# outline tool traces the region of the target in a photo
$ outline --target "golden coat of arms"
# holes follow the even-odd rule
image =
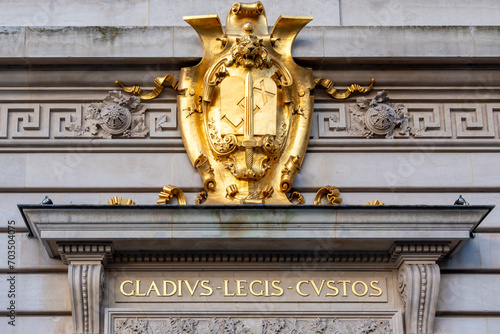
[[[295,64],[290,53],[296,34],[313,18],[301,16],[280,16],[270,34],[264,8],[261,2],[246,4],[236,2],[231,8],[227,18],[225,33],[217,15],[193,16],[183,18],[198,32],[203,45],[204,53],[201,62],[196,66],[182,69],[177,89],[186,93],[178,97],[179,119],[181,132],[189,158],[202,177],[207,197],[205,204],[291,204],[286,195],[291,188],[292,183],[302,163],[308,143],[312,123],[313,101],[310,91],[315,85],[311,69],[307,69]]]
[[[287,194],[291,189],[295,177],[301,167],[307,148],[311,130],[314,99],[310,92],[317,84],[325,87],[327,92],[335,98],[344,99],[354,91],[367,92],[372,88],[374,81],[367,89],[355,84],[348,87],[346,93],[338,93],[330,80],[323,78],[314,79],[312,70],[297,65],[292,58],[291,49],[296,36],[313,17],[281,15],[270,33],[264,8],[261,2],[245,3],[235,2],[230,9],[227,18],[225,32],[217,15],[189,16],[183,18],[197,31],[203,45],[203,58],[196,66],[182,69],[178,83],[171,75],[155,79],[156,88],[149,94],[141,95],[141,99],[152,99],[160,94],[167,80],[178,92],[178,119],[185,148],[192,163],[201,175],[205,191],[198,196],[197,203],[212,204],[291,204]],[[160,197],[159,203],[166,203],[172,195],[168,189]],[[141,94],[140,87],[127,88],[117,81],[128,93]],[[303,198],[299,195],[299,203]]]

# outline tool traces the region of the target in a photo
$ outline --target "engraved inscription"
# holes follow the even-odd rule
[[[387,302],[387,277],[380,276],[376,277],[358,273],[350,275],[344,274],[340,277],[330,273],[323,276],[307,277],[281,275],[260,277],[251,274],[231,277],[221,277],[221,275],[209,275],[199,278],[188,275],[178,276],[145,277],[133,275],[129,275],[125,277],[117,277],[115,281],[116,302],[181,302],[201,300],[208,301],[222,301],[241,300],[258,302],[264,300],[278,302],[286,300],[328,302]]]

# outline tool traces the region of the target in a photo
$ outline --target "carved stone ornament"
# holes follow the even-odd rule
[[[240,334],[276,334],[301,333],[324,334],[392,334],[393,331],[389,320],[361,319],[343,320],[335,318],[331,319],[324,319],[320,318],[308,320],[304,319],[286,318],[266,319],[260,321],[260,326],[255,326],[252,320],[244,320],[229,318],[195,319],[189,318],[168,318],[159,320],[153,319],[125,318],[127,319],[115,319],[113,334],[145,334],[168,333],[190,334],[213,333]]]
[[[403,304],[405,321],[406,333],[426,334],[430,334],[434,333],[434,321],[439,291],[440,277],[440,270],[438,265],[434,263],[426,264],[404,264],[400,268],[398,276],[398,288]]]
[[[144,137],[149,133],[149,129],[145,122],[145,108],[140,102],[140,98],[136,96],[124,97],[121,91],[110,91],[108,95],[101,103],[92,103],[86,107],[82,126],[73,123],[69,125],[68,130],[78,136],[90,135],[95,137],[110,138],[115,136],[124,137]]]
[[[351,109],[352,115],[352,124],[351,133],[355,135],[361,135],[367,138],[376,136],[379,137],[383,136],[387,138],[392,138],[397,134],[404,136],[409,134],[411,118],[405,106],[401,104],[395,104],[391,102],[386,91],[381,91],[370,101],[363,97],[357,98],[357,104]]]

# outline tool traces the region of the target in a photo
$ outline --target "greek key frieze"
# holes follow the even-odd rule
[[[121,92],[111,92],[102,102],[90,103],[28,103],[20,104],[10,103],[0,105],[0,139],[57,139],[84,138],[90,139],[109,138],[180,138],[177,122],[177,112],[175,103],[159,103],[143,104],[137,101],[121,96]]]
[[[448,111],[446,111],[443,105],[415,104],[407,104],[407,108],[409,113],[412,117],[411,127],[412,133],[415,138],[451,138],[452,134],[451,119]]]
[[[485,105],[477,104],[469,104],[465,105],[459,104],[445,104],[445,110],[449,111],[456,129],[456,138],[474,138],[474,137],[491,138],[495,137],[494,117],[493,112],[489,114]]]
[[[176,103],[145,103],[140,115],[132,115],[130,127],[116,135],[98,131],[91,132],[91,128],[97,124],[93,118],[85,119],[92,104],[84,103],[8,103],[0,105],[0,139],[34,139],[105,138],[180,138],[177,119]],[[458,104],[403,103],[408,130],[401,132],[400,125],[395,124],[393,138],[436,139],[442,140],[483,138],[496,139],[500,138],[500,104],[474,104],[468,103]],[[360,123],[360,117],[366,119],[363,113],[356,115],[352,110],[359,110],[358,104],[328,103],[315,103],[314,123],[311,136],[318,139],[369,138],[385,138],[390,132],[380,135],[363,130],[363,122]]]
[[[438,103],[434,104],[428,103],[392,103],[389,99],[380,97],[377,103],[380,92],[374,100],[359,98],[356,104],[337,104],[330,103],[316,104],[315,109],[316,124],[312,131],[312,137],[321,139],[340,138],[402,138],[425,139],[449,139],[500,138],[500,104],[481,104],[475,103],[454,104]]]

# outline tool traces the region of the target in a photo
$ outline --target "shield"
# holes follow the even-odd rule
[[[286,195],[290,190],[294,179],[300,168],[306,151],[312,123],[313,99],[310,92],[315,86],[311,70],[298,66],[292,59],[291,48],[296,35],[313,18],[298,16],[280,16],[270,34],[264,8],[261,3],[244,4],[236,2],[229,10],[225,32],[217,15],[184,17],[186,21],[197,31],[203,45],[203,59],[195,66],[182,69],[178,89],[182,93],[178,98],[178,114],[181,133],[188,156],[201,175],[207,195],[205,204],[291,204]]]

